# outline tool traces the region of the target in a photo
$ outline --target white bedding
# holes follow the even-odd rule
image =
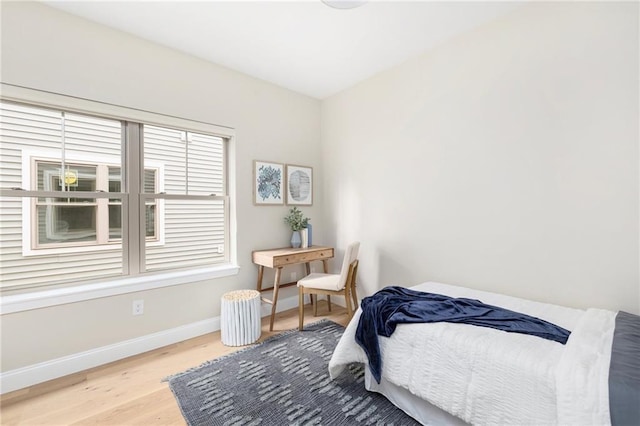
[[[428,282],[412,288],[417,290],[459,297],[476,298],[487,304],[499,306],[543,319],[572,331],[566,345],[536,337],[469,325],[446,323],[418,324],[399,324],[391,338],[380,337],[380,348],[383,355],[382,376],[391,383],[470,423],[479,424],[609,424],[607,378],[615,312],[573,309],[438,283]],[[336,377],[345,365],[352,362],[368,363],[366,356],[354,338],[360,315],[359,310],[347,327],[328,365],[331,377]]]

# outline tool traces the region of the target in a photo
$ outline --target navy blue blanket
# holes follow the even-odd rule
[[[454,298],[444,295],[421,292],[397,286],[388,286],[372,296],[364,298],[361,303],[362,314],[355,335],[357,343],[362,347],[368,357],[370,370],[376,381],[380,383],[382,368],[382,362],[379,345],[378,336],[390,337],[398,323],[420,323],[443,322],[461,323],[492,328],[510,332],[533,335],[565,344],[569,336],[569,331],[541,319],[498,307],[485,304],[477,300],[462,298]]]

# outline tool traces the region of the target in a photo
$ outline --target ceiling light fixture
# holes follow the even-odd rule
[[[322,0],[323,3],[333,8],[338,9],[350,9],[358,7],[362,5],[368,1],[366,0]]]

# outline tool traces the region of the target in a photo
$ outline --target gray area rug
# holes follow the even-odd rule
[[[364,371],[362,365],[353,365],[336,379],[331,381],[328,374],[328,363],[335,347],[344,330],[343,326],[327,320],[305,326],[305,331],[292,330],[273,337],[260,344],[212,361],[169,378],[168,381],[188,425],[412,425],[419,424],[377,393],[369,392],[364,388]]]

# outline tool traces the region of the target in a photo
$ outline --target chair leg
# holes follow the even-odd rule
[[[301,331],[303,330],[304,316],[304,294],[303,287],[299,287],[299,330]]]
[[[313,311],[314,317],[317,316],[317,310],[318,302],[318,298],[316,294],[312,294],[311,296],[313,300]]]
[[[355,282],[354,282],[351,287],[351,291],[350,291],[352,299],[353,299],[353,307],[354,313],[358,308],[359,307],[358,305]]]
[[[330,295],[327,295],[328,311],[331,312],[331,302]]]
[[[345,286],[345,292],[344,296],[345,298],[345,302],[347,309],[348,318],[351,319],[353,315],[353,312],[350,297],[349,290],[349,286]]]

